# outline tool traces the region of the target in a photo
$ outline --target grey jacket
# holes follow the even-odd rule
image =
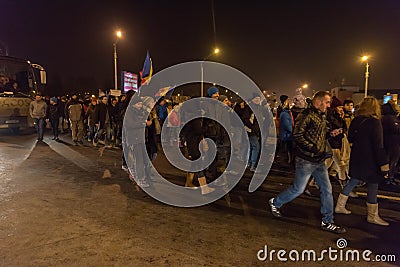
[[[38,119],[47,117],[46,116],[47,103],[43,100],[37,101],[35,100],[31,102],[30,105],[29,109],[30,115],[33,119]]]

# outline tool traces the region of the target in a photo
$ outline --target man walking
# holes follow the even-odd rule
[[[37,131],[37,140],[42,142],[43,138],[43,134],[44,120],[46,116],[47,105],[40,94],[37,94],[34,101],[31,102],[29,108],[30,116],[34,119],[36,131]]]
[[[280,210],[281,206],[293,200],[303,193],[311,176],[312,175],[320,189],[321,209],[322,218],[321,229],[335,233],[341,234],[346,232],[345,229],[334,224],[333,217],[333,202],[332,189],[325,163],[325,159],[331,156],[331,152],[327,140],[326,110],[330,105],[331,98],[328,92],[318,91],[315,95],[309,108],[305,109],[297,118],[293,135],[296,145],[296,174],[293,184],[287,189],[274,198],[270,199],[269,203],[273,216],[278,217],[282,217]],[[340,131],[334,130],[329,134],[332,136],[338,135]]]

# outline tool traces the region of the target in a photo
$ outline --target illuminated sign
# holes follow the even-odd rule
[[[132,90],[137,91],[138,89],[138,75],[127,71],[122,71],[122,73],[121,78],[122,76],[123,91],[124,93],[129,91]]]

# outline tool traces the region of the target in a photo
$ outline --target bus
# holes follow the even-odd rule
[[[46,73],[44,68],[38,64],[34,64],[29,61],[9,56],[0,56],[0,129],[9,129],[13,132],[17,132],[21,129],[27,129],[33,127],[34,125],[33,119],[29,116],[29,106],[35,94],[39,93],[43,90],[46,83]]]

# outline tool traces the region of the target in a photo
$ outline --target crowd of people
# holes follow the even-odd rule
[[[281,104],[278,109],[277,122],[282,150],[286,151],[289,164],[293,161],[293,155],[296,155],[295,162],[296,175],[293,185],[269,201],[272,214],[277,217],[283,217],[280,209],[283,205],[291,201],[307,190],[307,185],[312,177],[320,191],[322,221],[321,226],[323,230],[339,233],[345,232],[344,228],[334,224],[333,213],[350,214],[351,210],[345,209],[349,197],[358,197],[353,191],[357,185],[367,184],[367,222],[385,226],[390,224],[379,216],[377,198],[379,184],[400,186],[396,178],[399,174],[400,144],[400,108],[393,99],[381,106],[378,100],[373,97],[366,97],[358,106],[354,107],[354,102],[350,100],[341,101],[335,96],[331,98],[329,94],[321,91],[315,94],[313,99],[306,99],[305,103],[296,103],[291,107],[288,96],[284,95],[280,97]],[[335,207],[333,202],[332,189],[329,176],[336,178],[342,188]]]
[[[314,184],[320,191],[322,221],[321,229],[341,234],[346,230],[333,222],[334,213],[351,214],[346,205],[349,197],[358,197],[354,190],[356,186],[367,185],[367,221],[379,225],[389,225],[378,214],[377,192],[379,184],[383,183],[398,186],[400,147],[400,129],[399,106],[392,100],[382,106],[375,97],[367,97],[357,106],[349,99],[342,101],[323,91],[318,92],[311,98],[305,98],[299,88],[292,100],[286,95],[280,96],[280,104],[276,111],[271,112],[269,105],[262,101],[261,93],[252,95],[250,99],[242,100],[233,105],[227,96],[219,94],[219,88],[212,87],[207,90],[208,97],[222,103],[222,105],[204,103],[204,105],[171,103],[162,98],[155,102],[155,98],[151,96],[136,97],[132,102],[133,91],[122,97],[103,96],[80,100],[77,94],[72,94],[71,99],[51,97],[47,102],[39,94],[31,104],[30,113],[37,127],[38,140],[43,140],[43,128],[47,119],[51,126],[54,140],[59,140],[58,133],[70,130],[74,145],[82,144],[85,139],[96,147],[100,141],[106,147],[121,147],[123,129],[125,129],[129,142],[129,152],[122,155],[122,168],[129,173],[129,178],[141,187],[151,187],[151,161],[155,159],[160,151],[161,145],[185,147],[186,151],[185,155],[196,164],[201,156],[201,150],[208,151],[208,145],[204,138],[212,139],[216,143],[217,153],[210,166],[200,171],[187,173],[185,187],[200,187],[203,194],[207,194],[215,190],[208,185],[217,179],[220,173],[224,171],[232,157],[246,163],[250,172],[255,172],[260,162],[260,150],[263,145],[261,132],[268,132],[275,118],[276,129],[279,140],[277,148],[279,153],[287,155],[287,163],[295,167],[295,177],[292,186],[268,201],[272,214],[277,217],[283,217],[280,208],[308,190],[309,185]],[[335,206],[333,198],[331,182],[335,177],[342,189]],[[225,125],[231,125],[228,130],[214,120],[203,117],[191,119],[196,114],[206,114]],[[130,130],[145,128],[143,135],[129,136]],[[168,135],[161,140],[160,136],[162,127],[167,127]],[[249,150],[242,149],[242,144],[247,137],[249,141]],[[127,112],[134,115],[127,118],[123,127],[124,117]],[[232,117],[237,115],[242,123],[237,123]],[[226,181],[218,179],[222,186]]]

